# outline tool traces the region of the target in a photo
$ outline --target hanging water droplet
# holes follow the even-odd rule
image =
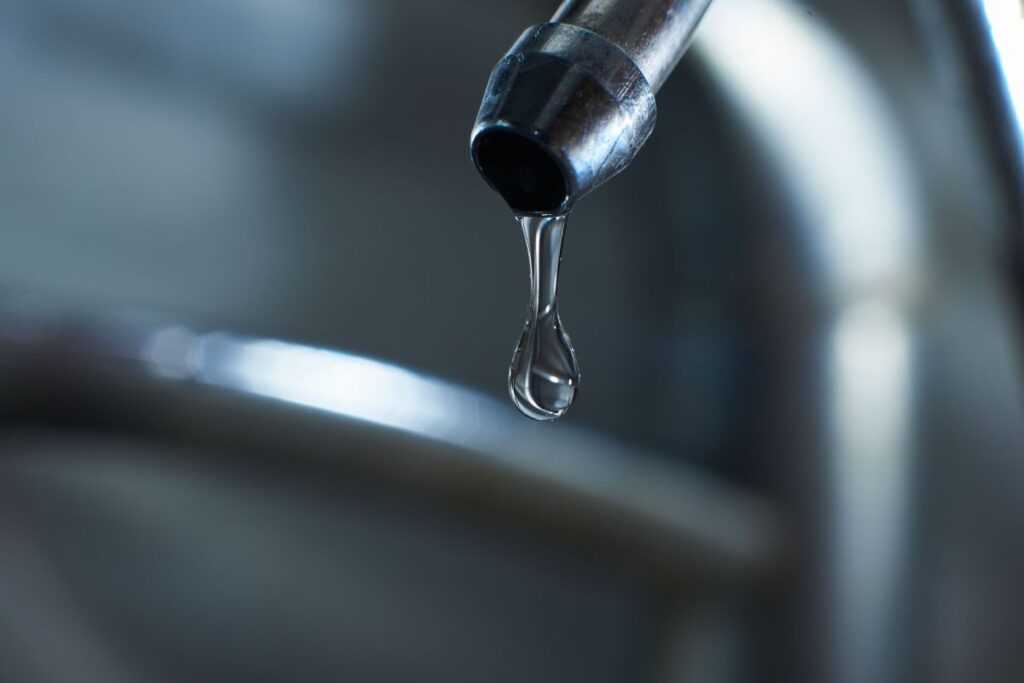
[[[571,341],[560,320],[557,307],[558,276],[567,215],[552,216],[518,216],[526,241],[531,270],[531,298],[526,326],[509,368],[509,389],[513,402],[523,414],[536,420],[552,420],[564,415],[575,399],[580,379],[580,375]]]

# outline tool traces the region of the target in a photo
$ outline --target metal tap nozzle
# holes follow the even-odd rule
[[[549,22],[526,30],[493,70],[471,137],[472,158],[484,177],[518,214],[546,214],[566,212],[581,197],[626,168],[653,130],[656,114],[654,95],[681,57],[711,0],[566,0]]]

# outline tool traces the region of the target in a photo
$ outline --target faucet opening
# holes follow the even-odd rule
[[[540,144],[520,134],[505,129],[494,129],[481,132],[474,141],[473,154],[477,167],[494,189],[499,192],[516,214],[545,214],[562,210],[568,199],[568,186],[561,168],[557,162]]]

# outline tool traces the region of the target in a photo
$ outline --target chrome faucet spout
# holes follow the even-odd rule
[[[654,96],[689,45],[696,28],[711,0],[566,0],[549,22],[527,29],[492,71],[471,138],[472,156],[480,172],[517,214],[550,214],[567,212],[579,199],[627,167],[653,130],[656,114]]]

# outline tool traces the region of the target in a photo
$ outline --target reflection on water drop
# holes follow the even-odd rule
[[[548,421],[563,416],[574,401],[580,380],[580,375],[571,341],[559,318],[557,307],[557,282],[567,215],[553,216],[518,216],[525,237],[531,269],[531,298],[526,326],[513,358],[509,371],[509,391],[514,403],[523,414],[536,420]]]

